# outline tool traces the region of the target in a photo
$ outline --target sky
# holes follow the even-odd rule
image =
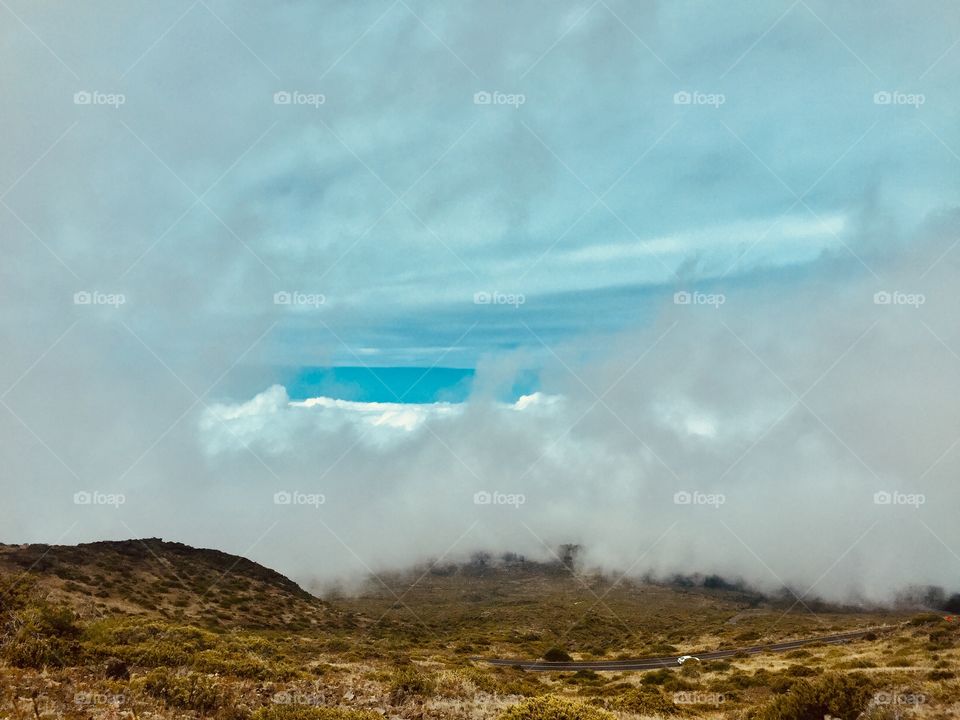
[[[960,587],[960,533],[954,524],[960,333],[956,330],[958,243],[960,9],[948,2],[627,2],[617,0],[432,3],[409,0],[253,3],[212,0],[73,4],[3,0],[0,139],[0,441],[0,542],[71,542],[156,535],[246,555],[315,585],[482,548],[548,556],[560,542],[583,542],[590,563],[616,573],[722,572],[773,590],[784,585],[835,598],[883,600],[910,583]]]

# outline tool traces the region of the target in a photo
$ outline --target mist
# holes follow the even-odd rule
[[[4,27],[5,135],[0,162],[0,342],[0,542],[62,543],[155,536],[247,556],[316,589],[418,564],[461,560],[480,550],[549,560],[564,542],[582,545],[584,567],[628,577],[718,574],[772,593],[789,586],[799,597],[884,604],[910,585],[960,590],[959,461],[960,328],[956,123],[949,102],[960,53],[943,53],[959,30],[956,8],[935,2],[907,23],[893,12],[863,24],[811,2],[858,52],[851,54],[801,6],[748,54],[741,55],[778,18],[744,8],[738,26],[720,12],[657,6],[614,13],[577,2],[546,18],[537,6],[470,6],[458,17],[418,5],[284,3],[272,12],[212,3],[134,13],[100,5],[49,11],[12,1]],[[297,368],[343,365],[476,367],[473,392],[465,403],[369,403],[296,397],[286,381]],[[926,93],[923,107],[876,105],[873,93],[898,87]],[[672,96],[686,88],[725,94],[722,107],[678,107]],[[526,94],[522,107],[477,106],[472,96],[489,89]],[[276,104],[274,92],[325,93],[322,107]],[[77,104],[76,92],[123,93],[120,105]],[[510,398],[517,377],[534,370],[537,392]],[[523,303],[476,303],[476,293],[523,296]],[[315,303],[278,303],[277,292],[320,297]],[[916,42],[884,43],[896,31]],[[729,42],[708,43],[717,28]]]

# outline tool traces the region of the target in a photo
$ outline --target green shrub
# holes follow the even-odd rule
[[[864,676],[855,674],[843,675],[829,673],[813,681],[798,679],[786,694],[777,696],[764,706],[750,715],[753,720],[820,720],[827,715],[843,718],[855,718],[867,707],[872,695],[870,682]]]
[[[662,685],[667,682],[673,677],[673,673],[669,670],[665,669],[659,669],[659,670],[648,672],[643,675],[641,681],[643,684],[650,685]]]
[[[547,650],[543,655],[543,659],[550,662],[567,662],[572,661],[572,657],[567,652],[560,648],[553,647]]]
[[[689,681],[684,679],[677,673],[672,670],[663,668],[658,670],[645,673],[641,681],[645,685],[660,685],[664,690],[671,691],[691,690],[696,686]]]
[[[283,681],[293,679],[303,674],[299,670],[285,663],[267,661],[250,653],[226,650],[219,648],[199,652],[191,658],[190,665],[193,669],[201,672],[212,673],[259,680]]]
[[[928,638],[929,642],[928,649],[933,650],[941,650],[953,647],[955,638],[954,633],[949,629],[941,629],[929,633]]]
[[[810,677],[818,674],[818,670],[809,666],[793,664],[787,667],[785,671],[785,674],[791,677]]]
[[[281,658],[277,644],[259,636],[244,634],[220,635],[194,626],[170,624],[159,621],[147,621],[137,618],[113,618],[93,624],[84,635],[84,647],[90,657],[100,659],[116,657],[131,665],[151,668],[158,667],[187,667],[200,672],[213,673],[260,680],[284,681],[301,676],[301,672]]]
[[[55,606],[42,601],[34,605],[10,612],[4,619],[5,632],[2,641],[2,656],[14,666],[24,668],[64,667],[77,664],[80,654],[80,629],[76,623],[76,616],[70,608]]]
[[[549,695],[525,700],[509,708],[500,715],[499,720],[616,720],[616,716],[609,712],[592,706],[564,699],[553,695]]]
[[[626,691],[613,700],[610,705],[611,709],[620,712],[643,715],[657,714],[662,715],[675,714],[679,712],[679,708],[663,693],[659,689],[652,687],[641,687]]]
[[[920,626],[942,622],[942,617],[936,613],[923,613],[917,615],[910,619],[908,624],[912,626]]]
[[[542,696],[546,691],[545,686],[541,684],[538,673],[529,673],[517,668],[498,668],[491,670],[470,667],[464,670],[465,677],[480,691],[492,694],[505,695],[519,695],[527,697]]]
[[[435,683],[433,679],[413,666],[405,666],[396,670],[391,677],[389,683],[389,692],[392,703],[399,704],[409,699],[417,697],[427,697],[433,694],[435,689]]]
[[[327,641],[325,645],[325,651],[333,653],[343,653],[353,649],[354,645],[346,640],[341,638],[334,638]]]
[[[716,660],[714,661],[709,661],[703,664],[704,670],[708,672],[715,672],[720,673],[728,671],[733,667],[731,663],[721,660]]]
[[[791,677],[782,675],[777,675],[772,677],[768,685],[769,689],[775,694],[780,695],[787,693],[796,684],[797,680]]]
[[[578,670],[572,675],[565,678],[565,682],[569,684],[596,684],[605,682],[603,678],[597,673],[588,669],[586,670]]]
[[[169,706],[203,712],[208,712],[228,703],[224,693],[211,677],[195,673],[178,674],[162,668],[151,671],[141,682],[144,690],[149,694],[161,700]]]
[[[357,710],[341,708],[304,706],[300,705],[272,705],[258,709],[252,716],[250,720],[383,720],[383,716],[376,712],[367,710]]]
[[[665,655],[678,654],[678,649],[673,645],[663,642],[659,642],[649,646],[646,650],[646,654],[655,655]]]

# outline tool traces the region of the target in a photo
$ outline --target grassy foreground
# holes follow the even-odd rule
[[[700,718],[809,719],[954,718],[960,716],[960,622],[934,613],[883,613],[819,607],[815,613],[717,584],[634,584],[542,566],[454,566],[382,578],[355,594],[314,603],[299,590],[251,568],[201,592],[192,586],[167,602],[171,589],[146,578],[149,572],[161,573],[162,562],[140,566],[142,577],[134,598],[120,588],[91,608],[61,589],[67,581],[50,572],[0,575],[0,718],[213,718],[245,720],[376,720],[380,718],[502,718],[506,720],[611,720],[615,718]],[[782,654],[754,655],[646,672],[534,672],[488,666],[476,657],[561,657],[609,659],[743,646],[885,624],[886,630],[840,646],[812,646]],[[259,578],[274,588],[258,605],[237,589]],[[304,603],[311,617],[277,621],[291,603]]]

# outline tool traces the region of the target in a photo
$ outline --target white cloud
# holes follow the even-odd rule
[[[620,3],[616,18],[601,2],[469,2],[458,12],[410,0],[428,30],[400,2],[376,25],[384,3],[197,4],[183,16],[167,2],[134,8],[113,2],[54,4],[7,0],[22,21],[0,23],[4,84],[4,138],[0,143],[0,307],[0,458],[0,523],[10,543],[156,535],[249,554],[303,580],[365,571],[316,517],[275,507],[269,498],[280,488],[324,493],[323,521],[372,568],[390,568],[439,554],[477,522],[463,546],[544,553],[543,544],[582,541],[596,564],[624,571],[674,523],[680,527],[644,555],[641,570],[723,572],[769,587],[782,582],[832,596],[886,597],[905,583],[955,583],[958,550],[957,355],[956,157],[955,88],[960,52],[942,53],[955,39],[943,1],[921,13],[897,3],[822,4],[817,15],[858,54],[854,56],[800,3],[786,15],[764,4]],[[543,395],[506,406],[475,397],[459,406],[363,405],[323,398],[295,406],[277,380],[301,367],[355,363],[358,354],[379,364],[478,366],[477,386],[510,387],[519,367],[541,370]],[[921,109],[873,105],[877,82],[863,63],[889,78],[914,77],[929,100]],[[685,284],[713,278],[728,298],[721,310],[670,304],[675,272]],[[125,495],[122,513],[76,515],[72,494],[85,486]],[[477,490],[523,493],[528,502],[506,514],[471,502]],[[521,109],[473,105],[473,93],[485,86],[528,96]],[[726,94],[722,108],[677,107],[670,98],[683,87]],[[675,506],[672,495],[680,489],[725,493],[723,509]],[[925,492],[930,500],[918,510],[872,504],[876,491]],[[321,108],[274,105],[273,93],[285,88],[326,94]],[[125,295],[123,308],[74,306],[72,294],[85,289]],[[330,299],[322,308],[276,306],[274,292],[294,289]],[[126,95],[120,109],[71,103],[83,87]],[[526,294],[522,309],[472,304],[477,290]],[[921,308],[873,304],[876,291],[925,294]]]
[[[368,445],[380,446],[402,442],[406,436],[422,428],[425,423],[433,424],[461,416],[467,409],[466,403],[437,402],[433,403],[360,402],[320,396],[291,402],[284,386],[274,385],[245,402],[213,404],[206,409],[201,418],[199,428],[208,453],[215,454],[230,449],[235,450],[254,444],[263,447],[272,453],[296,451],[290,437],[308,429],[312,432],[323,434],[335,433],[345,428],[355,431]],[[491,406],[496,413],[525,412],[542,415],[559,407],[562,398],[547,396],[540,392],[522,396],[515,403],[496,403]]]

